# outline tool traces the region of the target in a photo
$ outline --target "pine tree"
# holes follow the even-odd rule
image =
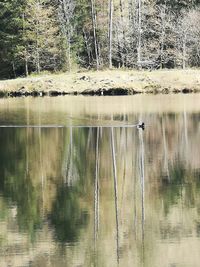
[[[26,2],[22,0],[18,1],[16,0],[8,1],[0,2],[0,77],[9,77],[11,78],[23,73],[22,62],[18,56],[20,52],[22,44],[22,36],[21,31],[23,22],[22,18],[23,10],[25,6]]]

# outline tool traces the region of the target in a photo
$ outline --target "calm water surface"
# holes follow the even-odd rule
[[[0,266],[33,267],[95,266],[176,267],[199,267],[200,257],[200,123],[200,95],[167,95],[165,96],[96,97],[23,98],[19,99],[0,99],[0,127],[0,146]],[[124,125],[136,123],[143,120],[147,125],[144,131],[135,127],[121,127]]]

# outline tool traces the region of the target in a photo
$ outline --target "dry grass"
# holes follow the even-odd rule
[[[80,93],[89,90],[95,91],[101,89],[105,89],[105,90],[118,88],[127,89],[149,93],[160,93],[158,92],[169,93],[175,91],[182,90],[185,88],[190,89],[193,91],[200,91],[200,70],[170,70],[146,71],[124,70],[103,70],[105,71],[92,72],[92,71],[77,73],[71,73],[55,74],[43,75],[35,77],[21,78],[10,80],[0,81],[0,91],[6,91],[6,92],[23,90],[31,92],[32,91],[43,91],[47,92],[55,90],[57,91],[70,93],[75,92]]]

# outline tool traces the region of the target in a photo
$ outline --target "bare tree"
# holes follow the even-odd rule
[[[176,29],[177,37],[177,49],[179,52],[176,57],[183,69],[184,69],[188,66],[198,66],[200,63],[200,46],[199,42],[200,36],[200,10],[197,9],[189,10],[184,10],[177,20],[177,25]]]

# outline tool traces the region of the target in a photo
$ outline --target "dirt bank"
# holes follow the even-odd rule
[[[50,95],[53,96],[70,94],[75,95],[81,94],[86,95],[131,95],[140,93],[151,94],[156,94],[160,93],[164,94],[175,93],[191,93],[200,92],[200,70],[163,70],[151,71],[117,70],[105,70],[107,71],[70,73],[43,75],[35,77],[22,78],[0,81],[0,96],[38,96]]]

